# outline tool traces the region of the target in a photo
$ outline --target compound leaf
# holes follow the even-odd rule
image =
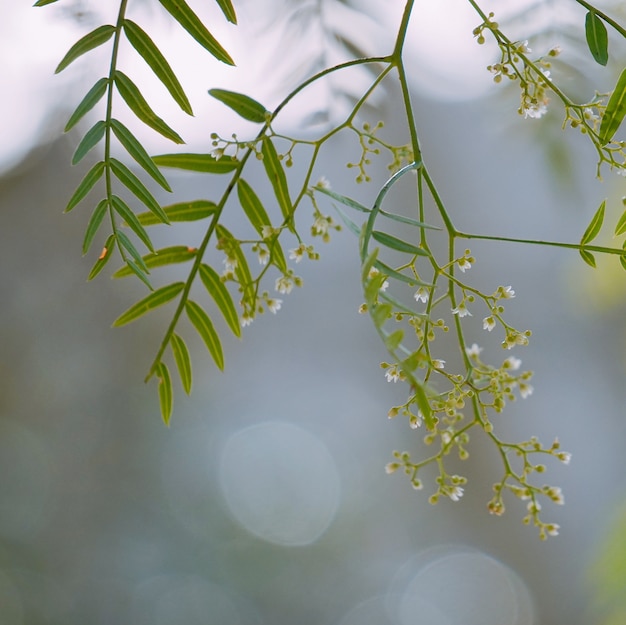
[[[153,160],[158,166],[175,168],[202,173],[221,174],[228,173],[236,169],[239,165],[239,161],[229,156],[225,155],[218,159],[211,154],[180,153],[178,154],[167,154],[154,156]]]
[[[93,86],[85,96],[70,117],[64,129],[64,132],[68,132],[87,112],[91,110],[104,95],[106,92],[109,81],[108,78],[100,78]]]
[[[86,229],[82,248],[83,256],[87,253],[90,247],[94,237],[102,222],[108,207],[108,199],[102,199],[95,208],[91,216]]]
[[[626,69],[624,69],[621,74],[607,104],[604,114],[603,114],[599,132],[599,140],[604,146],[611,140],[622,122],[626,113]]]
[[[217,59],[229,65],[235,65],[235,63],[226,51],[206,28],[203,23],[184,0],[158,0],[162,5],[196,41]]]
[[[182,385],[185,392],[188,396],[190,394],[192,386],[192,367],[189,352],[186,344],[182,338],[173,332],[170,340],[170,344],[174,358],[181,380]]]
[[[136,116],[144,123],[163,136],[178,144],[184,143],[183,139],[157,115],[148,104],[137,87],[128,76],[117,69],[114,76],[115,84],[121,96]]]
[[[591,11],[587,13],[585,21],[585,31],[586,39],[590,52],[597,63],[606,66],[608,61],[608,37],[607,30],[603,22],[596,13]]]
[[[186,246],[173,246],[158,250],[153,253],[142,256],[142,264],[149,270],[157,267],[187,262],[195,258],[197,250]],[[121,278],[131,275],[131,271],[126,267],[122,267],[113,274],[113,278]]]
[[[104,136],[106,125],[104,121],[100,120],[93,125],[80,142],[72,158],[72,165],[76,165],[91,149],[97,145]]]
[[[119,317],[116,320],[113,324],[115,328],[129,323],[137,319],[150,311],[167,303],[173,299],[184,289],[185,282],[178,282],[160,288],[152,292],[147,296],[132,306]]]
[[[252,98],[246,95],[222,89],[211,89],[208,93],[213,97],[223,103],[234,111],[242,118],[255,123],[264,123],[269,112],[258,102]]]
[[[160,407],[162,418],[165,425],[169,426],[170,421],[173,408],[173,392],[171,378],[168,367],[163,362],[159,362],[156,366],[156,375],[158,379],[158,391]]]
[[[115,119],[111,119],[111,127],[115,135],[122,145],[136,162],[162,187],[170,193],[172,190],[166,179],[161,173],[147,152],[134,136],[122,123]]]
[[[185,305],[187,315],[205,343],[208,350],[211,356],[220,370],[224,369],[224,362],[222,348],[219,338],[210,319],[204,310],[195,302],[188,300]]]
[[[167,216],[157,201],[137,176],[130,171],[126,165],[114,158],[110,158],[110,162],[111,168],[116,177],[153,213],[164,223],[169,223]]]
[[[116,30],[114,26],[110,25],[102,25],[83,37],[73,45],[61,61],[55,70],[55,74],[60,72],[78,58],[91,50],[102,45],[108,41]]]
[[[69,212],[87,195],[102,176],[104,171],[105,164],[102,160],[93,166],[85,176],[70,199],[66,207],[64,212]]]
[[[215,211],[217,207],[215,203],[205,200],[197,200],[193,201],[178,203],[164,207],[163,210],[170,222],[187,222],[196,221],[211,216]],[[164,223],[151,212],[146,212],[137,215],[138,220],[144,226]]]
[[[166,88],[183,111],[190,115],[194,115],[189,101],[181,85],[168,62],[149,36],[135,23],[129,20],[125,20],[123,26],[127,39],[139,54],[143,58]]]
[[[205,264],[201,264],[199,271],[202,282],[220,310],[231,330],[237,337],[241,337],[241,328],[238,315],[232,298],[221,278],[213,268]]]

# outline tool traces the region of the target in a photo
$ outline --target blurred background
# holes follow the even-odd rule
[[[178,388],[171,427],[160,421],[155,387],[141,383],[168,321],[166,309],[116,331],[110,323],[145,292],[137,282],[109,281],[106,270],[95,282],[85,282],[95,257],[79,255],[90,212],[89,200],[64,217],[61,211],[90,164],[68,165],[82,132],[61,136],[66,119],[92,83],[107,71],[106,45],[53,78],[55,65],[74,41],[97,26],[115,19],[115,8],[68,0],[40,9],[0,0],[2,68],[0,171],[0,625],[144,624],[159,625],[503,625],[624,623],[626,577],[625,350],[626,276],[614,259],[591,271],[574,252],[492,243],[472,244],[474,283],[488,291],[510,283],[518,295],[507,309],[515,324],[534,331],[530,347],[516,353],[535,374],[533,396],[508,408],[496,425],[511,440],[558,438],[573,457],[571,465],[549,464],[547,482],[563,486],[566,506],[545,507],[544,517],[561,525],[560,536],[543,542],[521,522],[525,504],[511,500],[504,518],[492,518],[485,509],[500,468],[492,449],[475,436],[464,472],[471,478],[462,501],[428,505],[428,489],[416,494],[402,475],[384,475],[393,450],[423,451],[420,433],[386,417],[389,407],[405,400],[405,389],[387,383],[378,363],[386,357],[366,317],[356,314],[361,301],[357,242],[349,232],[333,233],[331,243],[319,248],[321,260],[296,266],[305,286],[287,295],[278,315],[258,318],[239,341],[224,334],[226,373],[215,370],[202,345],[192,344],[195,387],[190,399]],[[407,49],[424,155],[458,228],[495,235],[577,241],[603,197],[614,212],[606,224],[614,224],[623,209],[624,181],[607,172],[603,184],[595,179],[594,149],[572,131],[561,133],[557,106],[542,120],[522,120],[516,90],[494,85],[484,67],[496,57],[493,47],[476,45],[470,33],[479,22],[463,0],[452,0],[417,9]],[[209,133],[249,132],[205,95],[212,86],[246,91],[271,108],[304,73],[349,56],[345,44],[374,55],[388,52],[403,3],[345,2],[248,1],[236,2],[243,39],[206,3],[190,3],[210,24],[239,64],[233,74],[197,51],[152,2],[131,2],[130,15],[155,37],[188,88],[197,119],[184,120],[130,54],[121,57],[123,69],[148,91],[157,111],[189,142],[185,149],[210,151]],[[573,2],[541,2],[529,18],[520,2],[497,3],[515,38],[540,33],[530,44],[540,54],[556,43],[565,48],[558,71],[575,98],[592,98],[594,88],[610,89],[623,65],[624,47],[611,35],[613,64],[604,70],[591,64],[582,39],[583,10]],[[311,134],[340,115],[368,76],[357,73],[339,83],[326,85],[285,115],[285,128]],[[337,190],[369,202],[385,179],[381,170],[369,187],[355,188],[347,162],[359,157],[353,138],[337,138],[319,168]],[[162,202],[218,197],[222,182],[199,176],[170,173],[175,198],[159,195]],[[391,82],[363,121],[386,120],[388,137],[404,142]],[[158,244],[197,244],[203,232],[192,225],[155,233]],[[148,130],[140,136],[153,153],[173,150]],[[244,224],[233,205],[228,227]],[[253,169],[247,179],[263,189]],[[410,202],[409,185],[397,198]],[[287,36],[298,32],[298,48]]]

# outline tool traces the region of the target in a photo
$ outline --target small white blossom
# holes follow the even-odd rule
[[[524,102],[522,105],[522,111],[525,118],[529,118],[538,119],[544,116],[547,112],[547,104],[548,100],[546,99],[541,102]]]
[[[282,300],[277,298],[274,299],[270,298],[265,301],[271,313],[276,314],[281,308],[282,304]]]
[[[423,417],[422,413],[419,409],[416,415],[411,414],[410,420],[409,423],[411,429],[416,429],[422,425]]]
[[[289,260],[295,260],[296,264],[302,261],[304,253],[306,250],[305,246],[302,244],[297,248],[289,250]]]
[[[254,317],[247,312],[246,311],[241,318],[241,326],[244,327],[249,326],[252,322],[254,318]]]
[[[388,382],[396,382],[401,379],[401,373],[397,366],[393,366],[388,368],[385,372],[386,377]]]
[[[212,155],[215,159],[216,161],[220,159],[224,154],[224,149],[222,148],[217,148],[212,151]]]
[[[271,226],[267,225],[263,225],[261,230],[261,234],[262,238],[266,240],[271,238],[275,235],[277,231]]]
[[[520,383],[519,385],[519,389],[521,397],[524,399],[531,395],[532,394],[534,390],[532,386],[528,384],[524,383]]]
[[[428,290],[424,287],[420,286],[414,295],[414,299],[419,302],[420,301],[426,304],[427,303],[429,298],[429,294]]]
[[[268,263],[270,256],[269,252],[266,248],[260,247],[258,251],[258,259],[260,264],[264,266]]]
[[[385,292],[389,286],[389,282],[388,280],[384,280],[384,281],[380,287],[380,289],[378,289],[382,292]]]
[[[496,322],[493,316],[488,316],[483,319],[483,329],[484,329],[490,332],[495,328],[496,324]]]
[[[513,356],[509,356],[504,362],[504,368],[506,368],[514,371],[519,369],[521,365],[521,360]]]
[[[501,299],[511,299],[515,297],[515,292],[510,285],[509,286],[503,287],[499,287],[497,293]]]
[[[320,235],[324,236],[328,234],[328,229],[332,222],[331,218],[320,215],[315,219],[311,229],[314,235]]]
[[[477,358],[483,350],[484,349],[480,347],[475,343],[470,347],[466,348],[466,353],[468,357],[473,358]]]
[[[432,363],[433,368],[438,369],[444,369],[445,364],[445,360],[439,359],[434,359],[433,358]]]
[[[459,486],[454,486],[456,487],[452,488],[449,494],[449,498],[454,502],[458,502],[461,497],[462,497],[464,493],[464,489],[463,488]]]
[[[225,265],[224,272],[226,274],[233,273],[235,270],[237,266],[237,259],[232,257],[228,257],[223,260],[224,267]]]
[[[275,289],[280,293],[285,294],[289,294],[293,288],[293,283],[292,279],[286,276],[282,276],[277,278],[275,284]]]
[[[326,177],[322,176],[317,182],[315,185],[316,188],[329,190],[331,187],[330,183]]]
[[[555,523],[549,523],[551,524],[547,524],[545,528],[549,536],[557,536],[559,533],[560,525]]]
[[[533,51],[532,50],[528,45],[528,40],[524,40],[524,41],[520,43],[517,49],[519,53],[526,54],[527,54]]]
[[[388,463],[385,467],[385,471],[387,474],[391,474],[395,472],[400,466],[400,464],[396,462],[391,462],[393,463]]]
[[[456,308],[452,309],[452,313],[457,315],[461,318],[467,316],[472,316],[470,312],[467,308],[465,302],[466,301],[462,301]]]
[[[411,483],[413,489],[416,490],[422,490],[423,488],[423,483],[418,479],[413,479]]]
[[[550,498],[553,502],[559,505],[564,505],[564,497],[562,491],[560,487],[551,487],[546,493]]]
[[[468,257],[464,257],[458,260],[457,264],[458,266],[461,271],[464,272],[472,267],[472,264]]]
[[[571,453],[567,452],[559,452],[557,455],[558,459],[564,464],[567,465],[570,463],[571,459]]]

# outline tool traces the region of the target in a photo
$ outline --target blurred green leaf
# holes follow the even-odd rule
[[[404,332],[402,328],[398,328],[387,336],[385,339],[385,345],[389,351],[395,351],[401,343],[404,336]]]
[[[108,200],[105,198],[100,201],[93,212],[88,223],[84,237],[82,252],[84,256],[87,253],[90,247],[94,237],[102,222],[108,207]]]
[[[211,34],[202,22],[187,4],[184,0],[158,0],[164,7],[194,39],[217,59],[229,65],[235,65],[235,63],[226,51]]]
[[[177,282],[160,288],[152,292],[147,296],[132,306],[119,317],[113,324],[115,328],[129,323],[144,315],[148,312],[167,303],[173,299],[183,290],[185,283],[181,282]]]
[[[114,26],[110,25],[102,25],[83,37],[73,45],[61,61],[55,70],[55,74],[60,72],[82,55],[97,47],[107,42],[112,36],[116,30]]]
[[[417,246],[397,238],[389,234],[378,231],[372,231],[372,237],[378,242],[387,247],[398,251],[421,256],[428,256],[428,252]]]
[[[585,32],[587,44],[592,55],[596,62],[605,67],[608,61],[608,34],[603,22],[596,13],[590,11],[587,13],[585,21]]]
[[[113,252],[115,239],[115,235],[111,234],[107,239],[100,255],[88,276],[88,281],[94,279],[102,270],[111,257]]]
[[[237,19],[234,7],[233,6],[231,0],[216,0],[221,9],[224,15],[228,21],[234,24],[237,24]]]
[[[626,113],[626,69],[624,69],[621,74],[607,104],[604,114],[603,114],[599,132],[599,140],[604,146],[610,141],[621,124]]]
[[[395,270],[384,263],[380,261],[375,261],[374,266],[389,277],[406,283],[413,286],[424,284],[413,276],[408,276],[402,273]]]
[[[585,245],[589,243],[597,237],[602,227],[604,218],[606,201],[605,199],[600,205],[593,217],[581,239],[580,244]]]
[[[194,200],[196,201],[184,202],[162,207],[170,222],[188,222],[195,221],[206,218],[214,214],[217,207],[215,203],[205,200]],[[143,226],[162,224],[162,220],[158,219],[153,213],[148,211],[137,215],[138,219]]]
[[[593,268],[596,268],[596,263],[594,255],[590,252],[584,249],[580,249],[579,252],[581,256],[585,263],[586,263]]]
[[[263,163],[268,178],[272,186],[281,211],[286,223],[291,231],[294,232],[292,209],[292,204],[290,198],[288,185],[285,173],[274,145],[270,138],[265,137],[263,141],[262,148]]]
[[[93,166],[85,176],[70,199],[64,211],[66,213],[70,211],[87,195],[102,176],[104,172],[105,164],[102,160]]]
[[[620,236],[620,235],[625,233],[626,231],[626,211],[625,211],[620,218],[615,228],[615,236]]]
[[[199,271],[202,282],[220,310],[232,332],[239,338],[241,335],[241,328],[238,315],[232,298],[220,276],[213,268],[205,264],[201,264]]]
[[[153,160],[158,166],[175,168],[203,173],[222,174],[228,173],[234,170],[239,166],[239,162],[232,157],[225,155],[218,159],[210,154],[179,153],[181,154],[167,154],[154,156]]]
[[[122,123],[115,119],[110,121],[113,132],[117,138],[130,155],[159,185],[169,192],[173,191],[172,190],[166,179],[161,173],[147,152],[134,136]]]
[[[57,0],[37,0],[33,6],[34,7],[39,7],[47,5],[59,1]]]
[[[97,145],[104,136],[106,126],[105,121],[101,120],[95,123],[85,135],[78,145],[71,161],[72,165],[76,165],[91,149]]]
[[[123,247],[124,247],[134,260],[137,267],[139,267],[143,273],[149,273],[148,267],[146,265],[141,255],[134,245],[126,235],[119,229],[116,235],[118,240]],[[133,270],[131,266],[132,271],[136,273],[134,269]]]
[[[188,396],[190,394],[192,387],[192,366],[187,345],[181,337],[174,333],[173,333],[170,340],[170,344],[174,358],[181,380],[182,385],[185,392]]]
[[[163,248],[142,257],[142,263],[147,269],[151,269],[162,266],[187,262],[195,258],[197,250],[186,246],[170,246],[172,247]],[[127,277],[132,274],[126,267],[122,267],[114,273],[112,277],[117,278]]]
[[[246,95],[222,89],[211,89],[208,93],[213,97],[223,103],[234,111],[242,118],[255,123],[264,123],[269,112],[257,101]]]
[[[190,115],[194,115],[189,101],[181,85],[168,62],[149,36],[135,23],[130,20],[125,20],[123,24],[124,31],[128,40],[138,53],[143,58],[166,88],[183,111]]]
[[[147,233],[137,218],[137,217],[123,199],[116,195],[112,195],[111,200],[114,210],[124,219],[127,224],[150,251],[154,252],[154,249]]]
[[[70,117],[64,129],[64,132],[68,132],[86,113],[92,109],[99,100],[103,97],[106,92],[107,88],[109,82],[107,78],[100,78],[93,86],[85,96]]]
[[[221,344],[218,336],[209,317],[201,307],[190,299],[185,305],[187,315],[205,343],[208,350],[211,356],[220,370],[224,369],[224,362]]]
[[[171,378],[169,370],[165,364],[160,361],[156,366],[156,375],[158,379],[158,391],[160,407],[162,418],[165,425],[169,426],[170,421],[173,408],[173,392]]]
[[[126,165],[114,158],[110,158],[111,169],[120,182],[125,186],[158,218],[164,223],[169,223],[167,216],[157,201],[137,176],[130,171]]]
[[[159,117],[154,112],[131,79],[120,71],[118,69],[114,75],[115,84],[121,96],[136,116],[144,123],[163,136],[178,144],[184,144],[183,139]]]
[[[391,315],[393,310],[391,304],[386,302],[377,304],[371,307],[371,315],[374,322],[377,327],[381,328],[389,318]]]

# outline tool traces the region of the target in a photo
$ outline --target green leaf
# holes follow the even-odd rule
[[[130,131],[120,122],[115,119],[111,119],[111,127],[115,135],[122,145],[141,167],[162,187],[169,192],[173,191],[167,181],[156,166],[151,158],[143,147]]]
[[[116,71],[114,77],[115,84],[121,96],[136,116],[144,123],[163,136],[178,144],[184,144],[183,139],[159,117],[154,112],[131,79],[120,71]]]
[[[596,263],[594,255],[588,251],[584,249],[580,249],[579,252],[581,256],[585,263],[586,263],[593,268],[597,267],[596,266]]]
[[[73,113],[69,119],[64,129],[64,132],[68,132],[86,113],[90,111],[105,94],[109,83],[108,78],[100,78],[93,86],[85,96]]]
[[[216,233],[219,240],[223,239],[229,242],[229,249],[231,249],[237,262],[235,269],[235,274],[245,293],[253,302],[255,297],[254,290],[254,286],[248,263],[245,255],[242,250],[240,245],[229,231],[222,224],[217,224],[216,229]]]
[[[73,45],[64,57],[55,70],[55,74],[59,73],[79,57],[93,49],[107,42],[115,32],[115,27],[111,25],[102,25],[86,35]]]
[[[361,280],[363,284],[367,284],[369,280],[369,273],[377,259],[379,248],[375,248],[363,261],[361,272]]]
[[[267,176],[272,186],[280,208],[284,218],[291,231],[294,231],[293,223],[292,206],[286,176],[273,143],[270,138],[263,139],[262,150],[263,162]]]
[[[178,282],[160,288],[152,292],[147,296],[132,306],[117,319],[113,324],[115,328],[129,323],[144,315],[148,312],[167,303],[173,299],[184,289],[185,282]]]
[[[192,367],[188,349],[186,344],[182,338],[173,332],[170,340],[170,344],[174,357],[175,362],[180,376],[182,385],[185,392],[188,396],[190,394],[192,387]]]
[[[102,160],[93,166],[85,176],[70,199],[64,211],[66,213],[72,210],[91,190],[96,183],[103,175],[105,163]]]
[[[104,121],[100,120],[87,132],[79,144],[72,158],[72,165],[76,165],[91,149],[97,145],[104,136],[106,125]]]
[[[387,303],[380,303],[370,308],[372,318],[374,322],[377,327],[382,327],[392,314],[392,308],[391,304]]]
[[[265,123],[267,116],[271,114],[258,102],[250,97],[243,94],[221,89],[211,89],[208,93],[213,97],[223,103],[234,111],[242,118],[255,123]]]
[[[397,238],[389,234],[378,231],[372,231],[372,238],[389,248],[402,252],[417,255],[428,256],[428,252],[417,246]]]
[[[385,345],[388,350],[392,352],[396,350],[400,344],[404,336],[404,332],[402,328],[398,328],[387,336],[386,335],[385,341]]]
[[[209,217],[214,213],[217,207],[215,203],[205,200],[194,200],[196,201],[178,203],[168,206],[162,208],[170,222],[188,222],[195,221]],[[145,212],[136,216],[143,226],[160,224],[163,222],[150,212]]]
[[[344,211],[339,208],[338,206],[334,206],[335,211],[336,211],[346,227],[354,234],[359,237],[361,233],[361,228],[346,215]]]
[[[95,208],[91,216],[85,233],[82,250],[83,256],[87,253],[90,247],[94,237],[102,222],[108,207],[108,199],[102,199]]]
[[[111,234],[107,239],[100,255],[88,276],[88,281],[94,279],[102,270],[111,257],[114,249],[115,235]]]
[[[208,350],[211,356],[220,370],[223,370],[224,366],[223,352],[219,338],[210,319],[203,309],[195,302],[188,300],[185,305],[187,315],[205,343]]]
[[[374,266],[387,276],[396,280],[404,282],[412,286],[420,285],[425,284],[418,280],[413,276],[408,276],[402,273],[397,271],[385,264],[380,261],[375,261]]]
[[[154,290],[146,274],[134,261],[129,258],[125,260],[127,266],[132,272],[138,278],[152,291]]]
[[[240,163],[232,157],[225,155],[218,159],[210,154],[181,153],[179,154],[167,154],[154,156],[153,160],[157,166],[175,168],[203,173],[222,174],[228,173],[236,169]]]
[[[164,363],[160,362],[156,365],[156,375],[158,379],[158,391],[160,407],[162,418],[165,425],[169,426],[170,421],[173,408],[173,392],[171,378],[168,368]]]
[[[234,7],[233,6],[231,0],[217,0],[217,4],[218,4],[227,20],[233,24],[237,24],[237,19]]]
[[[148,268],[142,258],[140,254],[134,245],[126,235],[119,229],[116,234],[117,238],[120,243],[130,254],[134,260],[136,264],[136,266],[140,268],[143,273],[149,273]],[[133,273],[136,273],[134,269],[131,267]],[[152,290],[152,287],[149,288]]]
[[[187,262],[195,258],[197,250],[186,246],[173,246],[171,247],[163,248],[152,253],[142,256],[142,263],[147,269],[174,264]],[[120,278],[130,276],[132,272],[126,267],[122,267],[113,274],[112,278]]]
[[[615,228],[615,236],[620,236],[620,235],[625,233],[626,231],[626,211],[625,211],[620,218]]]
[[[403,303],[399,300],[386,292],[379,292],[378,295],[379,300],[387,302],[391,304],[395,310],[409,314],[413,317],[417,317],[421,318],[425,320],[429,319],[428,315],[424,313],[416,313],[414,309],[410,308]]]
[[[425,426],[430,430],[432,430],[435,424],[432,415],[431,409],[423,384],[411,376],[414,381],[413,387],[419,410],[420,410],[424,419]]]
[[[35,7],[40,7],[59,1],[57,0],[37,0],[37,2],[32,6]]]
[[[319,186],[314,187],[314,189],[317,192],[321,193],[330,197],[349,207],[364,213],[370,213],[371,209],[368,208],[354,200],[348,197],[339,194],[329,189]]]
[[[601,203],[601,204],[592,219],[581,239],[580,244],[585,245],[589,243],[597,237],[602,227],[605,211],[606,200]]]
[[[591,11],[587,13],[585,21],[585,30],[586,40],[590,51],[595,61],[605,67],[608,61],[608,34],[603,22],[596,13]]]
[[[235,65],[233,60],[206,28],[203,23],[187,4],[184,0],[159,0],[163,6],[196,41],[217,59],[229,65]]]
[[[232,298],[225,285],[216,271],[208,265],[201,264],[199,271],[202,282],[220,310],[231,330],[237,337],[241,337],[241,328],[239,318]]]
[[[613,137],[622,122],[626,112],[626,69],[624,69],[621,74],[607,104],[605,111],[602,118],[599,134],[599,139],[602,145],[606,145]]]
[[[194,115],[189,101],[181,85],[168,62],[148,35],[135,23],[129,20],[125,20],[123,24],[125,34],[128,40],[138,53],[143,58],[166,88],[183,111],[190,115]]]
[[[110,165],[113,172],[118,179],[153,213],[164,223],[169,223],[167,216],[157,201],[137,176],[130,171],[126,165],[114,158],[110,158]]]
[[[128,225],[150,251],[154,251],[150,238],[136,216],[127,204],[118,195],[112,195],[111,200],[114,210],[125,220]]]
[[[626,269],[626,255],[623,255],[619,257],[620,262],[625,271]]]

